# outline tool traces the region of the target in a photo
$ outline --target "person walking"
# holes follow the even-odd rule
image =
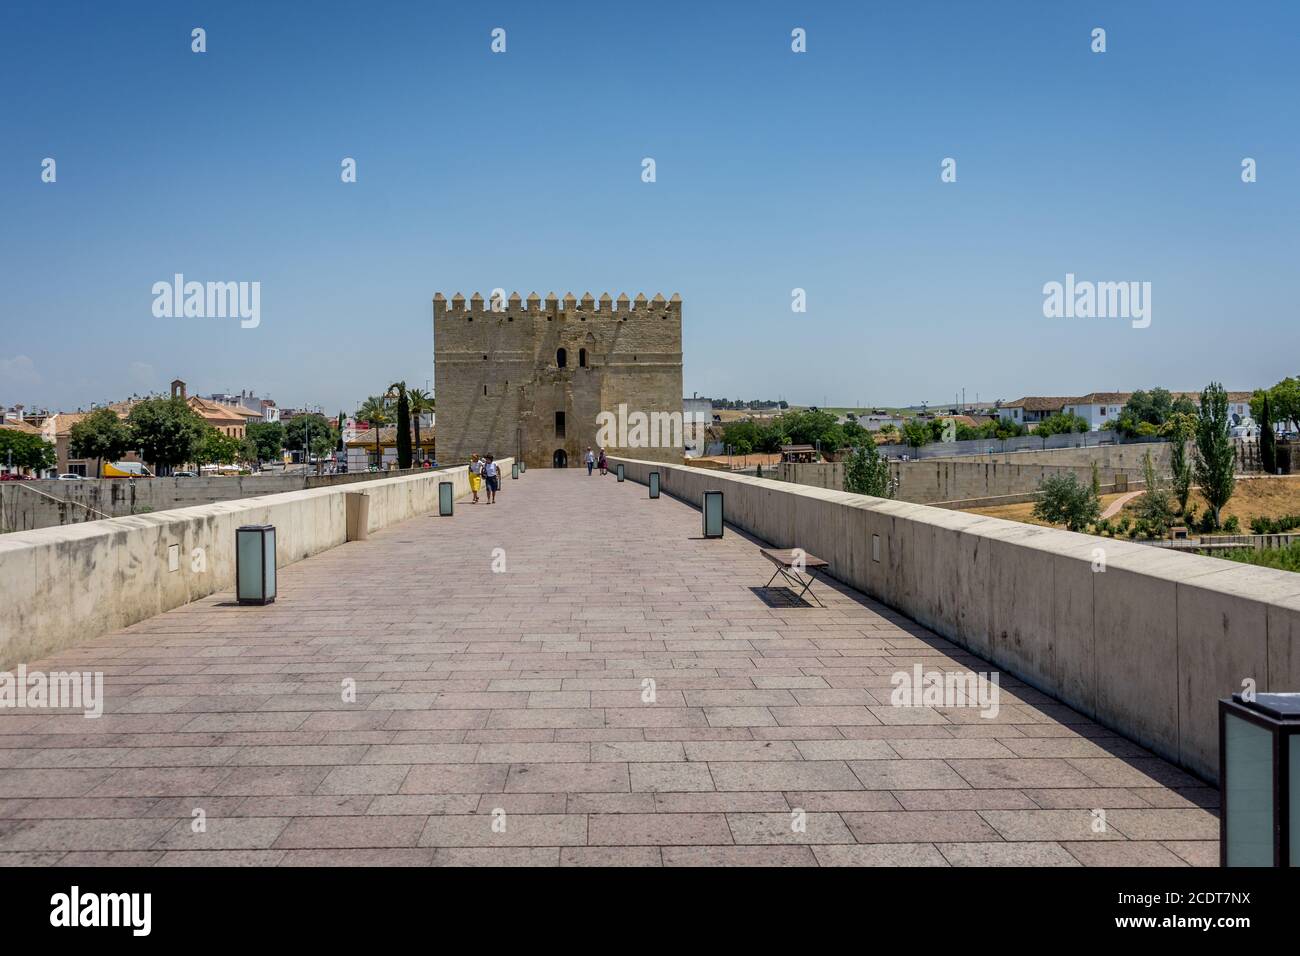
[[[487,504],[495,503],[497,491],[499,490],[499,468],[492,455],[488,455],[483,466],[483,474],[486,482]]]
[[[588,447],[585,453],[584,459],[588,472],[588,476],[591,476],[595,465],[595,457],[591,448],[592,447]]]
[[[483,464],[478,454],[474,452],[471,456],[468,471],[468,476],[472,499],[471,504],[479,503],[479,494]]]
[[[608,465],[605,451],[602,447],[599,452],[598,466],[601,476],[605,476],[607,473],[607,469]]]

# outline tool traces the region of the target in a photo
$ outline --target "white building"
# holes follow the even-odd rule
[[[1133,393],[1129,392],[1093,392],[1079,397],[1053,397],[1029,396],[1001,405],[998,411],[1000,418],[1025,424],[1037,423],[1056,414],[1074,414],[1086,419],[1091,431],[1099,431],[1117,419]],[[1253,393],[1248,391],[1227,391],[1229,417],[1234,426],[1246,423],[1251,417],[1250,403]],[[1174,399],[1185,397],[1199,408],[1200,392],[1171,392]]]
[[[712,402],[710,398],[683,398],[683,434],[684,456],[689,457],[698,457],[704,454],[708,428],[712,423]]]
[[[1090,431],[1099,431],[1109,422],[1116,420],[1132,393],[1108,392],[1094,392],[1077,398],[1069,399],[1064,408],[1064,413],[1078,415],[1088,422]]]
[[[1039,422],[1054,415],[1062,413],[1067,403],[1077,401],[1069,397],[1026,396],[1011,402],[1004,403],[998,410],[1000,419],[1026,425]]]

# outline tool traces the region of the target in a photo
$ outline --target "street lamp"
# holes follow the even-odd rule
[[[722,538],[724,529],[723,510],[723,492],[719,490],[706,490],[703,497],[702,510],[703,538]]]
[[[271,525],[250,525],[236,528],[236,561],[237,599],[240,604],[266,605],[274,602],[276,595],[276,536],[275,527]]]
[[[1222,866],[1300,867],[1300,693],[1260,693],[1248,700],[1237,694],[1219,701],[1219,733],[1221,802],[1220,859]]]

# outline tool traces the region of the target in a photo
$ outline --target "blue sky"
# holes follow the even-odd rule
[[[158,388],[180,375],[197,391],[253,389],[283,403],[347,409],[399,377],[414,385],[432,378],[432,294],[492,290],[683,295],[685,392],[835,404],[943,402],[964,386],[969,400],[1142,387],[1199,388],[1212,379],[1245,389],[1300,372],[1296,282],[1300,201],[1300,6],[1291,3],[1053,2],[775,3],[85,2],[11,0],[0,13],[0,401],[70,408]],[[153,317],[151,285],[180,271],[189,279],[261,282],[261,326],[242,330],[236,320]],[[1044,319],[1042,286],[1069,273],[1088,280],[1152,282],[1152,325],[1139,330],[1123,319]],[[340,182],[342,157],[357,159],[358,183]],[[206,28],[208,53],[191,53],[190,30]],[[1242,157],[1258,161],[1258,183],[1241,183]],[[792,28],[806,28],[808,53],[790,52]],[[957,183],[939,182],[944,157],[957,159]],[[492,28],[506,29],[507,53],[490,52]],[[1107,53],[1091,53],[1090,32],[1107,29]],[[43,158],[57,159],[57,183],[41,183]],[[808,312],[791,312],[791,289],[806,289]],[[656,159],[657,182],[641,182],[642,158]]]

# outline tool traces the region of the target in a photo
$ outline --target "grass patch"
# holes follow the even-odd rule
[[[1300,573],[1300,542],[1294,542],[1283,548],[1218,550],[1211,552],[1200,552],[1208,555],[1242,563]]]

